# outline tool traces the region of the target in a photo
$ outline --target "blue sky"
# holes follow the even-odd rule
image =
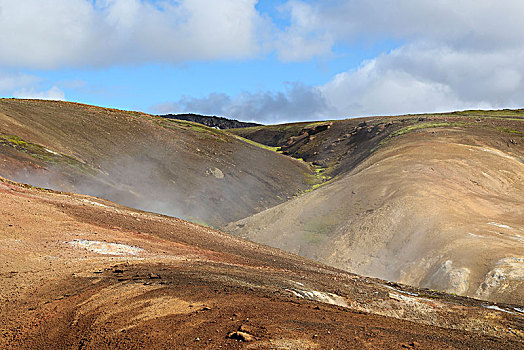
[[[189,112],[212,114],[267,123],[348,117],[366,115],[448,111],[473,108],[520,108],[524,103],[524,27],[521,21],[524,5],[517,1],[453,1],[377,0],[372,2],[361,0],[306,1],[248,0],[155,0],[24,0],[0,0],[0,95],[30,98],[59,99],[96,105],[156,113]]]

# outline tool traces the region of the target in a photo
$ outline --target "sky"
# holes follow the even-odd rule
[[[222,116],[267,124],[297,121],[348,118],[360,116],[439,112],[470,109],[523,108],[524,101],[524,1],[518,0],[288,0],[0,0],[0,96],[8,97],[64,100],[157,114],[188,112]]]

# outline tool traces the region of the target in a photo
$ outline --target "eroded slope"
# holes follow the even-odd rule
[[[352,272],[489,300],[524,303],[524,122],[516,111],[516,116],[470,115],[444,115],[391,118],[390,122],[376,118],[368,118],[365,125],[352,125],[353,121],[333,122],[331,128],[322,133],[340,133],[345,122],[347,140],[335,142],[325,137],[320,145],[306,153],[317,158],[326,149],[325,158],[344,154],[344,145],[348,154],[330,165],[332,173],[338,175],[327,184],[298,198],[228,226],[227,230],[255,241],[272,245]],[[368,131],[368,137],[358,136],[370,145],[364,150],[362,142],[352,146],[352,137]],[[314,140],[295,144],[296,151],[304,154]],[[353,154],[361,158],[355,164]]]
[[[216,349],[221,347],[258,349],[393,348],[433,349],[438,348],[482,348],[517,349],[523,346],[523,309],[514,305],[496,305],[361,277],[338,270],[265,246],[258,245],[217,231],[180,220],[126,208],[98,198],[31,189],[0,178],[0,348],[77,348],[88,349],[111,348],[175,348]],[[235,339],[242,336],[246,342]]]

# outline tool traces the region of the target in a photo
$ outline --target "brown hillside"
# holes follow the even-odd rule
[[[227,230],[255,241],[272,245],[352,272],[489,300],[524,303],[524,120],[520,111],[474,111],[440,115],[408,116],[330,122],[330,127],[306,138],[302,137],[312,125],[296,124],[239,130],[235,132],[258,141],[274,145],[284,145],[288,153],[322,165],[318,175],[332,180],[312,192],[228,226]],[[293,133],[278,138],[278,127]]]
[[[497,305],[357,276],[272,248],[256,244],[207,228],[177,219],[130,209],[98,198],[39,190],[0,179],[0,349],[130,348],[215,349],[315,349],[344,348],[397,349],[408,348],[421,349],[452,348],[517,349],[523,347],[524,323],[523,310],[516,306],[501,304]]]
[[[282,202],[296,193],[310,187],[305,181],[310,171],[309,167],[293,159],[243,141],[223,132],[194,123],[165,119],[144,114],[55,101],[0,99],[0,176],[44,187],[99,196],[130,206],[180,217],[217,226],[245,217]]]

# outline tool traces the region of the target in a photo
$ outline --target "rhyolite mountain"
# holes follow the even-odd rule
[[[0,178],[0,349],[128,349],[132,348],[151,349],[331,349],[365,348],[466,349],[521,349],[523,345],[523,311],[520,306],[491,303],[354,275],[268,246],[261,245],[183,220],[128,208],[99,198],[33,188]]]
[[[318,176],[325,184],[301,196],[228,226],[225,230],[252,240],[267,244],[320,261],[333,266],[361,274],[483,299],[520,303],[524,303],[524,110],[503,111],[469,111],[445,114],[352,119],[312,124],[303,123],[240,129],[231,132],[271,146],[279,146],[284,153],[317,165]]]
[[[221,228],[236,235],[286,250],[344,270],[397,282],[500,302],[524,304],[524,123],[523,110],[480,111],[389,117],[376,117],[219,130],[190,122],[131,112],[56,101],[1,99],[0,104],[0,176],[38,186],[102,197],[131,207],[170,215]]]

